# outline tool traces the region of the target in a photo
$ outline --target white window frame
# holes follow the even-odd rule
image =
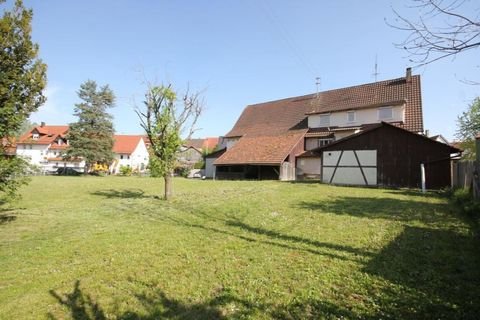
[[[34,140],[38,140],[39,138],[39,134],[37,133],[33,133],[32,136],[33,141]]]
[[[329,127],[330,125],[330,120],[331,114],[320,114],[319,117],[319,126],[322,127]],[[322,118],[324,118],[328,119],[328,123],[322,123]]]
[[[350,111],[347,111],[347,123],[352,123],[356,121],[356,111],[352,111],[354,110]],[[353,114],[353,119],[351,120],[349,119],[351,114],[352,116]]]
[[[317,141],[317,147],[321,147],[329,144],[333,142],[334,140],[334,138],[318,138]]]
[[[393,107],[381,107],[383,108],[378,108],[378,120],[382,121],[385,120],[392,120],[393,118]],[[381,112],[384,110],[390,110],[391,114],[390,117],[381,117]]]

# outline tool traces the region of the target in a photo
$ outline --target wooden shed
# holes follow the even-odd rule
[[[425,166],[426,185],[427,189],[438,189],[451,186],[451,155],[461,151],[456,148],[387,123],[383,122],[363,131],[306,153],[305,157],[318,159],[321,163],[321,181],[328,183],[354,185],[369,185],[421,188],[421,163]]]

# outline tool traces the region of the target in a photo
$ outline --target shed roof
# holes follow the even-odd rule
[[[451,145],[448,145],[438,141],[430,139],[430,138],[423,135],[412,132],[398,126],[385,122],[380,122],[382,123],[375,124],[368,127],[364,130],[360,132],[343,138],[333,142],[327,145],[319,147],[315,149],[303,153],[297,156],[300,157],[306,157],[319,156],[323,150],[330,149],[340,146],[343,143],[359,136],[368,134],[368,133],[383,127],[388,127],[396,129],[394,130],[399,130],[405,134],[410,135],[429,142],[435,144],[439,145],[440,147],[449,148],[451,153],[456,153],[461,152],[461,150]]]
[[[229,149],[214,162],[215,165],[251,164],[260,165],[279,165],[286,159],[293,149],[303,138],[307,130],[295,130],[283,134],[259,136],[245,136],[238,141],[234,146]]]

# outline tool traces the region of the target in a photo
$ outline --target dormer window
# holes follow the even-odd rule
[[[57,143],[58,145],[62,145],[62,140],[60,139],[58,139]]]
[[[326,127],[330,126],[330,114],[321,114],[319,117],[319,123],[320,127]]]
[[[347,122],[351,123],[356,121],[356,115],[355,111],[348,111],[347,114]]]
[[[38,140],[39,138],[39,133],[33,133],[32,136],[33,141],[34,140]]]
[[[389,120],[393,119],[393,108],[391,107],[384,107],[378,109],[378,119],[381,120]]]

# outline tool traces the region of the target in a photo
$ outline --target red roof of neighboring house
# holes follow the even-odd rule
[[[234,145],[218,158],[213,164],[218,165],[247,164],[268,165],[280,165],[288,156],[292,151],[292,150],[303,138],[307,130],[296,130],[284,134],[264,136],[246,136],[242,138]]]
[[[118,154],[129,154],[133,153],[141,140],[145,137],[141,135],[115,135],[114,137],[114,141],[113,152],[117,153]]]
[[[219,137],[208,137],[204,139],[204,142],[202,148],[203,149],[213,150],[218,144],[219,142]]]
[[[192,147],[198,150],[213,150],[217,145],[219,141],[219,137],[208,137],[208,138],[201,139],[203,138],[185,140],[184,144],[182,144],[186,147]]]
[[[43,145],[44,144],[48,145],[54,142],[59,136],[63,138],[68,131],[69,127],[68,126],[48,125],[38,126],[34,128],[28,132],[22,135],[19,139],[18,144],[39,144]],[[39,133],[39,139],[33,139],[33,133]]]

